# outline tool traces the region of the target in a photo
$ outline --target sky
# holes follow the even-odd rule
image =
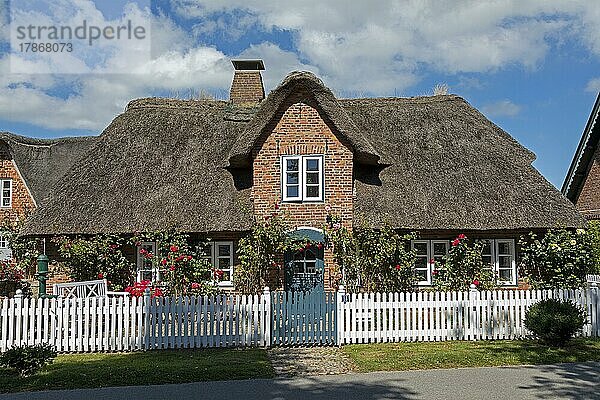
[[[187,98],[207,93],[226,100],[233,73],[230,58],[259,58],[265,61],[264,81],[268,93],[292,70],[308,70],[317,74],[338,97],[418,96],[431,94],[437,84],[448,84],[449,92],[461,96],[537,155],[534,165],[555,186],[560,188],[600,87],[600,0],[490,0],[320,1],[286,2],[278,0],[94,0],[0,0],[0,130],[42,138],[99,134],[132,98],[155,96]],[[145,28],[144,40],[98,40],[91,45],[73,40],[74,52],[37,54],[20,51],[16,34],[17,26],[79,26],[83,20],[97,27],[118,26],[130,21]]]

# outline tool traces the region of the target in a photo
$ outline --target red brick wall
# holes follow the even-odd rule
[[[600,212],[600,149],[597,149],[589,171],[578,198],[577,197],[576,205],[577,209],[585,215],[594,219],[598,219]]]
[[[253,177],[252,198],[255,216],[264,217],[273,213],[275,203],[281,203],[279,211],[287,213],[289,219],[295,227],[307,226],[320,229],[324,226],[327,214],[326,206],[330,206],[332,214],[341,216],[343,225],[351,228],[353,215],[353,154],[348,143],[338,138],[316,109],[305,103],[289,104],[281,110],[267,128],[268,135],[256,145],[253,151]],[[309,155],[319,154],[324,155],[324,166],[325,182],[324,203],[282,203],[281,182],[281,155]],[[326,250],[324,259],[325,263],[325,278],[326,288],[330,289],[334,279],[335,267],[331,250]]]
[[[234,104],[251,103],[258,103],[265,97],[261,73],[258,71],[236,71],[234,75],[230,92],[230,99]]]
[[[0,179],[4,179],[8,178],[12,179],[12,205],[10,208],[0,207],[0,223],[4,224],[8,222],[13,222],[24,217],[36,207],[33,199],[26,187],[25,183],[22,179],[13,161],[6,150],[0,149]]]

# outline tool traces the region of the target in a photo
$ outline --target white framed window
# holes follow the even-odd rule
[[[497,276],[497,283],[500,285],[513,286],[517,284],[516,257],[515,244],[514,239],[487,239],[482,241],[484,245],[482,252],[482,258],[485,264],[489,265],[489,269]]]
[[[324,200],[324,172],[323,161],[324,159],[322,155],[309,155],[305,156],[282,156],[282,197],[283,201],[293,202],[296,201],[318,202]]]
[[[137,253],[137,283],[146,280],[156,283],[161,281],[161,276],[160,271],[158,268],[158,263],[155,262],[156,254],[156,242],[143,242],[136,247]]]
[[[2,179],[1,181],[0,179],[1,184],[0,199],[0,206],[4,208],[12,207],[12,179]]]
[[[308,275],[316,273],[316,268],[317,256],[315,252],[311,249],[307,249],[303,251],[299,251],[294,254],[293,265],[293,273],[296,275]]]
[[[223,272],[218,281],[219,286],[233,286],[233,272],[234,256],[233,241],[219,241],[211,242],[213,241],[207,243],[204,250],[205,253],[204,258],[209,261],[215,270],[219,270]],[[212,278],[216,278],[214,275]]]
[[[497,239],[495,242],[495,260],[498,277],[498,283],[502,285],[516,285],[517,283],[516,271],[515,248],[514,239]]]
[[[6,261],[12,259],[12,251],[10,248],[9,243],[7,238],[4,234],[0,233],[0,261]]]
[[[448,253],[449,243],[447,240],[415,240],[411,242],[412,249],[416,252],[415,269],[418,279],[418,285],[432,285],[432,271],[436,268],[436,264],[440,264],[443,260],[443,257]]]

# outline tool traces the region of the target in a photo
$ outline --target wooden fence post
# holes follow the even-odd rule
[[[468,294],[469,296],[469,308],[468,313],[469,317],[469,326],[468,330],[470,339],[474,341],[478,339],[479,328],[477,319],[478,311],[478,306],[479,292],[475,284],[471,284],[470,289]],[[467,313],[465,313],[465,321],[467,317]],[[467,320],[464,324],[466,325]]]
[[[26,321],[23,315],[23,293],[21,289],[17,289],[14,296],[15,306],[14,316],[15,328],[15,339],[12,345],[17,345],[19,346],[23,344],[21,340],[22,335],[25,336],[27,332],[23,332],[23,329],[26,325],[23,323]]]
[[[340,285],[337,292],[336,297],[336,305],[337,309],[336,316],[336,342],[340,348],[343,344],[344,338],[344,328],[345,324],[344,305],[346,293],[344,285]]]
[[[262,317],[263,315],[262,327],[263,339],[262,337],[264,347],[269,347],[271,344],[271,295],[269,287],[265,285],[264,289],[261,302],[264,309],[261,313]]]
[[[144,350],[148,350],[150,346],[150,312],[151,302],[150,289],[146,288],[144,292],[143,299],[143,329],[144,333],[143,340],[143,346]]]

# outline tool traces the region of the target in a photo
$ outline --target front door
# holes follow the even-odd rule
[[[285,258],[285,289],[288,291],[300,291],[304,292],[317,291],[324,291],[324,275],[323,246],[313,245],[301,249],[286,253]]]

